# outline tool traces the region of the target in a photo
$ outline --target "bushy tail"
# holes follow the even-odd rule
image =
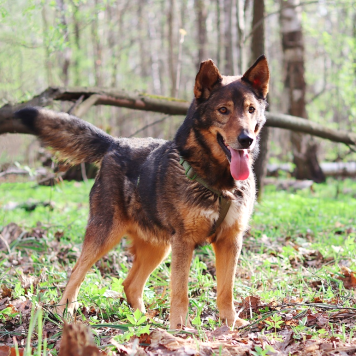
[[[74,116],[64,113],[59,113],[43,108],[28,107],[16,112],[15,116],[21,120],[23,124],[27,126],[32,132],[40,138],[45,145],[50,147],[54,152],[58,151],[61,159],[66,160],[73,164],[78,164],[83,162],[94,163],[99,163],[112,143],[114,143],[114,138],[91,124]]]

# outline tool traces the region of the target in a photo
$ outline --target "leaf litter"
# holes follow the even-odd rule
[[[187,328],[179,331],[167,331],[169,306],[167,284],[150,286],[155,296],[148,307],[147,318],[150,327],[147,333],[138,333],[140,326],[133,326],[124,315],[130,310],[127,306],[122,316],[115,316],[115,311],[109,313],[98,303],[87,303],[80,308],[75,317],[66,323],[54,313],[54,306],[64,288],[70,268],[79,256],[80,250],[75,243],[66,241],[63,227],[49,234],[48,226],[39,224],[33,229],[24,229],[13,223],[2,228],[0,243],[0,264],[3,283],[0,288],[0,355],[16,355],[16,346],[20,355],[24,354],[30,325],[32,308],[44,310],[42,337],[47,339],[47,355],[180,355],[353,355],[356,351],[356,322],[356,285],[355,256],[347,257],[344,248],[334,251],[344,253],[341,260],[336,255],[315,248],[313,232],[286,235],[270,239],[265,233],[260,240],[247,233],[242,259],[237,271],[238,285],[235,291],[237,298],[235,306],[240,317],[247,319],[251,323],[246,327],[233,330],[227,326],[219,324],[218,314],[214,306],[216,295],[214,278],[215,270],[211,254],[208,250],[197,251],[198,260],[203,264],[200,275],[212,283],[204,297],[200,277],[193,275],[190,281],[191,297],[191,317],[200,314],[200,321],[191,329]],[[126,304],[120,285],[121,274],[117,270],[129,268],[132,258],[124,247],[121,251],[112,251],[93,268],[99,278],[116,278],[116,284],[103,289],[102,296],[120,305]],[[264,295],[263,289],[277,291],[282,276],[289,276],[291,289],[280,295]],[[337,237],[343,234],[355,237],[355,230],[338,225],[334,232]],[[36,350],[39,333],[31,333],[31,347]],[[160,271],[162,280],[168,277],[169,260]],[[197,301],[207,296],[214,301],[201,307]],[[49,292],[53,293],[52,300],[40,296]],[[265,277],[258,281],[257,275],[266,270]],[[299,281],[304,290],[294,284],[295,280]]]

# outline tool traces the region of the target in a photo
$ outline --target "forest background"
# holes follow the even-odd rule
[[[259,0],[190,0],[176,1],[140,0],[100,1],[96,0],[0,1],[0,98],[4,104],[25,101],[49,87],[94,87],[122,89],[131,92],[139,92],[191,100],[195,76],[201,61],[211,57],[224,75],[243,73],[263,51],[270,63],[271,79],[269,100],[271,112],[286,113],[307,118],[331,128],[352,132],[356,106],[354,91],[356,76],[356,3],[352,0],[339,1]],[[138,133],[138,137],[150,136],[171,139],[183,120],[183,116],[170,116],[115,107],[97,106],[88,111],[83,118],[116,136],[130,136],[142,127],[148,126]],[[272,128],[269,135],[269,163],[292,162],[298,164],[298,157],[315,151],[319,161],[356,161],[356,155],[349,147],[304,135],[291,136],[288,131]],[[0,163],[4,168],[16,161],[34,165],[36,160],[35,138],[22,135],[0,135]],[[52,108],[67,112],[72,103],[54,102]],[[299,178],[321,179],[309,172],[300,172]]]

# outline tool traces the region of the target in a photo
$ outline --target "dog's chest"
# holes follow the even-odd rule
[[[241,214],[242,203],[241,200],[233,200],[226,215],[224,219],[221,223],[221,227],[230,227],[235,224]],[[204,220],[209,224],[211,228],[215,225],[221,215],[219,213],[220,207],[217,203],[216,205],[208,209],[207,208],[199,210],[199,217]]]
[[[229,210],[224,220],[221,225],[222,228],[227,228],[233,226],[242,214],[241,215],[242,205],[243,204],[241,200],[233,200],[231,203]]]

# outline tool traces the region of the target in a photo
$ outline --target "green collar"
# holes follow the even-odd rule
[[[180,163],[185,170],[185,174],[188,179],[197,181],[206,188],[218,196],[219,200],[219,216],[213,226],[211,231],[209,235],[210,236],[215,233],[217,229],[221,224],[224,220],[229,210],[231,203],[231,201],[227,199],[223,196],[221,192],[211,187],[200,177],[197,174],[186,160],[180,156]]]

